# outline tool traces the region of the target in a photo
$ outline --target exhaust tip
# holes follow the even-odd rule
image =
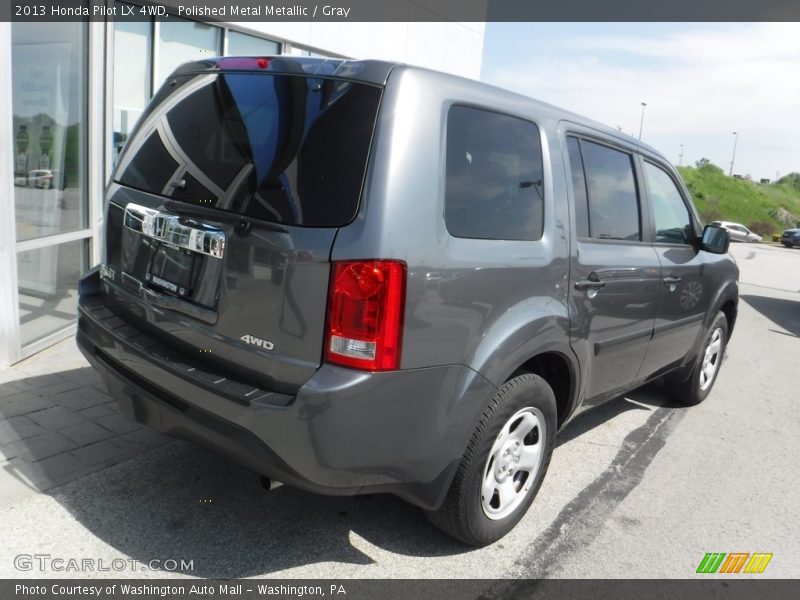
[[[268,492],[277,488],[284,484],[280,483],[282,482],[275,481],[264,475],[260,475],[260,484],[263,489]]]

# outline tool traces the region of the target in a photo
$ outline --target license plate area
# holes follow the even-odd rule
[[[190,297],[193,291],[195,279],[196,256],[193,252],[167,244],[156,244],[154,249],[150,266],[145,278],[149,285],[161,291],[183,298]]]
[[[222,277],[227,233],[221,228],[136,204],[129,203],[125,208],[121,243],[122,251],[121,262],[123,282],[136,293],[142,287],[167,296],[172,296],[214,312],[218,305],[220,284]]]

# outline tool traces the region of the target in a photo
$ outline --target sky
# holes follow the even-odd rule
[[[800,170],[800,23],[487,23],[481,80],[576,112],[638,137],[642,115],[641,102],[645,102],[641,139],[660,151],[675,164],[691,165],[705,157],[728,173],[736,141],[733,173],[759,180]]]

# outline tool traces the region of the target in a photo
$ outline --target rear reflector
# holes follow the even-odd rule
[[[340,365],[370,371],[394,370],[399,368],[400,361],[406,280],[406,266],[403,262],[390,260],[334,262],[328,301],[328,323],[326,337],[326,361]]]

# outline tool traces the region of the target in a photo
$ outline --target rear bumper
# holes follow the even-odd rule
[[[268,477],[314,492],[337,495],[389,492],[426,509],[436,509],[442,502],[481,411],[495,390],[492,384],[471,369],[458,365],[383,373],[366,373],[324,364],[294,397],[264,394],[249,400],[222,394],[216,386],[193,377],[182,376],[155,353],[143,351],[143,334],[126,325],[119,326],[119,317],[102,319],[103,297],[94,286],[84,283],[79,308],[78,346],[104,379],[110,392],[126,415],[159,431],[206,446]]]

